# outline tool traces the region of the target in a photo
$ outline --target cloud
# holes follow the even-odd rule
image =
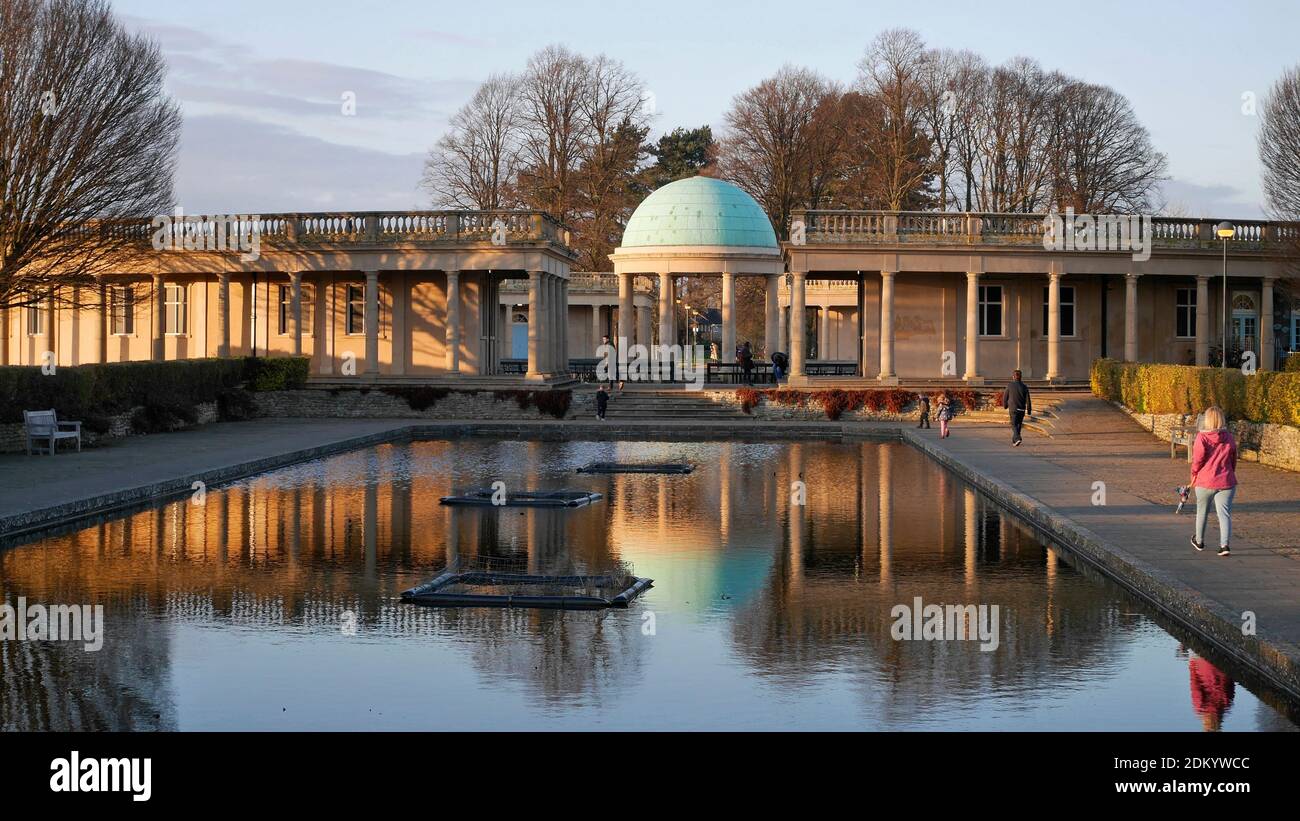
[[[401,210],[428,207],[428,197],[417,188],[426,151],[444,131],[451,114],[474,93],[478,80],[413,78],[356,66],[284,56],[266,57],[241,44],[198,29],[126,15],[124,24],[156,40],[169,66],[167,90],[180,103],[186,120],[177,162],[177,203],[189,213],[259,213],[324,210]],[[453,33],[422,30],[412,36],[474,47],[484,42]],[[354,101],[355,109],[344,110],[344,101]]]
[[[186,117],[176,177],[177,203],[188,213],[270,213],[291,211],[360,210],[404,210],[428,207],[428,196],[418,189],[424,156],[421,152],[402,155],[334,143],[277,126],[228,115]]]
[[[168,91],[180,102],[186,115],[224,114],[265,122],[331,141],[400,153],[425,150],[443,132],[452,113],[472,95],[479,82],[469,78],[436,80],[401,76],[356,66],[287,57],[263,58],[238,43],[229,42],[206,32],[179,25],[158,23],[137,17],[125,17],[125,24],[157,40],[169,66]],[[355,101],[355,117],[342,117],[344,99]]]
[[[1223,184],[1199,184],[1175,178],[1163,182],[1162,193],[1166,204],[1165,211],[1170,214],[1192,218],[1219,218],[1264,219],[1265,215],[1254,191],[1250,191]]]

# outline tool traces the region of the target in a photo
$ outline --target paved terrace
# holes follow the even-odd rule
[[[955,422],[953,437],[940,442],[936,430],[902,429],[903,437],[1045,531],[1050,541],[1065,545],[1220,649],[1300,697],[1300,494],[1300,475],[1250,463],[1240,464],[1232,558],[1191,550],[1192,513],[1174,516],[1174,488],[1187,480],[1186,461],[1169,459],[1168,447],[1112,406],[1090,397],[1065,399],[1045,433],[1029,432],[1023,448],[1012,449],[1006,426]],[[275,419],[210,425],[193,431],[134,438],[117,445],[54,457],[0,456],[0,539],[13,542],[25,534],[72,518],[106,513],[164,497],[187,494],[196,479],[214,485],[306,460],[385,441],[475,434],[567,438],[722,438],[738,434],[745,438],[855,437],[897,439],[900,428],[894,423],[750,422],[738,428],[734,420],[701,420],[484,422],[480,420],[423,421],[406,419],[334,420]],[[1241,612],[1256,613],[1258,638],[1241,636]],[[1094,481],[1106,482],[1107,505],[1092,505]],[[1205,541],[1218,544],[1213,520]]]

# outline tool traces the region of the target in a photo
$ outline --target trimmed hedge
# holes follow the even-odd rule
[[[1092,364],[1090,381],[1094,395],[1119,403],[1135,412],[1161,414],[1198,414],[1213,404],[1221,407],[1229,418],[1261,423],[1300,426],[1300,373],[1261,371],[1248,377],[1237,369],[1151,364],[1123,363],[1109,359],[1099,359]]]
[[[277,390],[301,386],[305,382],[309,365],[306,357],[267,359],[253,357],[240,359],[198,359],[94,364],[58,368],[47,376],[39,366],[0,366],[0,423],[22,423],[24,410],[55,409],[61,418],[81,420],[90,431],[107,432],[110,417],[141,407],[134,426],[139,430],[167,429],[194,417],[193,410],[199,404],[217,402],[224,408],[247,404],[231,400],[231,394],[247,386],[253,390]]]
[[[1286,372],[1300,372],[1300,352],[1291,352],[1285,357],[1283,370]]]
[[[900,388],[852,390],[834,389],[805,391],[797,389],[783,388],[760,390],[749,388],[740,388],[736,393],[743,412],[750,415],[762,400],[803,408],[811,401],[820,404],[827,418],[833,421],[837,420],[846,412],[855,412],[864,408],[876,413],[885,410],[892,414],[900,414],[918,399],[918,394]],[[959,403],[968,411],[976,410],[980,401],[980,394],[972,389],[934,390],[930,396],[937,400],[940,395],[945,394],[955,403]]]
[[[244,378],[248,389],[257,392],[264,392],[297,389],[303,387],[309,374],[310,361],[308,357],[291,357],[270,358],[258,357],[248,357],[244,359]]]

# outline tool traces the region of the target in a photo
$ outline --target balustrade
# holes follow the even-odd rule
[[[910,212],[811,210],[795,212],[791,220],[804,224],[804,244],[869,244],[890,245],[916,243],[939,245],[998,245],[1041,246],[1048,222],[1047,214],[956,212]],[[1220,220],[1152,217],[1152,231],[1154,247],[1210,250],[1220,245],[1214,229]],[[1300,224],[1260,221],[1235,221],[1236,234],[1230,242],[1230,247],[1263,249],[1300,238]]]

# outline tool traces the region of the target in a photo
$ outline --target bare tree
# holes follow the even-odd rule
[[[551,45],[529,59],[520,87],[521,117],[523,125],[522,153],[524,168],[520,176],[521,195],[526,202],[566,222],[571,218],[574,206],[574,190],[571,177],[583,159],[591,138],[591,125],[584,110],[584,95],[590,91],[589,65],[583,57],[560,45]]]
[[[509,75],[493,75],[480,86],[471,100],[452,117],[449,132],[439,140],[426,161],[423,186],[432,193],[436,207],[489,210],[512,207],[516,201],[514,188],[520,165],[520,143],[522,132],[519,111],[519,79]]]
[[[1300,220],[1300,64],[1283,73],[1272,87],[1261,108],[1260,129],[1257,138],[1260,160],[1263,167],[1263,186],[1269,210],[1278,220]]]
[[[166,66],[156,45],[142,36],[128,33],[114,18],[105,0],[0,0],[0,307],[24,306],[48,300],[71,301],[78,285],[90,285],[95,274],[108,272],[148,236],[123,229],[124,219],[146,228],[148,217],[171,211],[174,157],[181,124],[180,110],[163,91]]]
[[[727,134],[719,148],[718,175],[735,183],[752,195],[763,206],[780,238],[786,236],[791,211],[808,204],[812,181],[818,178],[820,170],[809,163],[815,154],[830,163],[834,154],[813,149],[819,139],[816,129],[819,112],[827,102],[836,98],[840,92],[832,83],[811,70],[786,65],[774,76],[737,96],[725,116]]]
[[[883,185],[882,198],[888,210],[906,210],[920,206],[928,199],[928,186],[934,171],[931,155],[930,138],[925,127],[925,114],[935,103],[931,98],[935,85],[926,82],[927,60],[924,44],[917,32],[907,29],[892,29],[878,35],[859,64],[859,88],[877,101],[875,116],[864,123],[875,132],[874,138],[864,142]]]
[[[1164,155],[1154,149],[1148,131],[1138,120],[1126,98],[1111,88],[1082,82],[1069,82],[1055,95],[1053,102],[1055,125],[1051,162],[1054,204],[1061,208],[1072,207],[1080,213],[1141,212],[1156,209],[1159,183],[1166,178],[1167,161]]]
[[[1257,138],[1260,161],[1263,168],[1263,187],[1270,213],[1276,219],[1293,223],[1300,222],[1300,64],[1285,71],[1272,87],[1261,108],[1260,129]],[[1293,287],[1300,276],[1300,233],[1294,230],[1289,234],[1287,266],[1289,283]]]
[[[608,256],[618,244],[623,227],[643,194],[639,189],[637,176],[644,156],[643,142],[648,132],[649,114],[644,104],[645,92],[643,82],[619,62],[603,55],[586,60],[586,81],[580,104],[587,137],[582,147],[581,164],[573,178],[574,195],[572,223],[580,245],[581,263],[594,271],[608,266]]]

